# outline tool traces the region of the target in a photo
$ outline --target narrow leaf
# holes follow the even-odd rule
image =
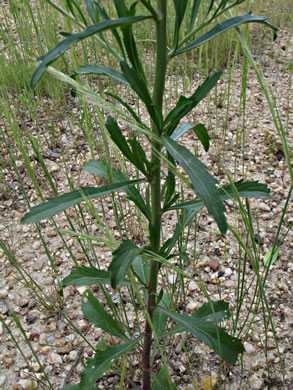
[[[270,249],[265,255],[263,259],[264,265],[266,268],[269,264],[270,265],[274,264],[278,257],[279,253],[279,248],[280,247],[276,246]]]
[[[190,25],[189,27],[191,31],[194,24],[198,14],[198,10],[201,2],[201,0],[194,0],[193,3],[191,15],[190,21]]]
[[[168,368],[164,365],[156,376],[153,377],[153,381],[152,390],[176,390],[176,386],[175,385],[172,381],[168,371]]]
[[[204,125],[200,123],[192,128],[195,133],[202,144],[206,153],[209,149],[209,145],[210,137],[205,126]]]
[[[100,285],[105,285],[103,284],[110,285],[111,283],[111,273],[107,271],[99,270],[95,268],[91,268],[83,266],[70,271],[72,272],[62,280],[62,286],[66,286],[73,285],[77,286]],[[123,285],[129,285],[131,284],[128,280],[123,280],[118,284]]]
[[[137,188],[135,186],[131,186],[125,189],[128,199],[134,202],[138,208],[146,217],[150,222],[151,218],[151,213],[150,206],[145,204],[145,203]],[[90,173],[103,177],[108,180],[110,180],[107,167],[104,163],[92,160],[91,160],[83,166],[83,169]],[[111,174],[112,172],[112,179],[114,183],[121,181],[128,180],[120,171],[116,169],[112,169]]]
[[[219,24],[218,24],[209,31],[200,37],[184,47],[180,49],[175,52],[174,56],[181,54],[196,48],[205,43],[213,39],[224,32],[230,29],[245,23],[255,22],[264,24],[268,26],[274,30],[274,40],[276,37],[276,33],[278,29],[267,20],[266,18],[253,15],[250,13],[242,16],[238,16],[230,19]]]
[[[80,190],[76,190],[56,197],[51,198],[46,202],[37,206],[31,208],[30,212],[29,212],[20,220],[21,224],[27,223],[31,223],[40,222],[41,220],[49,218],[65,210],[70,207],[75,205],[83,201],[85,197],[89,199],[106,195],[114,191],[119,191],[124,189],[132,185],[142,181],[141,179],[136,179],[138,180],[119,182],[121,183],[114,183],[105,185],[98,188],[96,187],[81,187]]]
[[[115,289],[120,280],[122,280],[127,273],[129,269],[135,258],[139,256],[143,250],[143,248],[138,248],[133,242],[129,240],[124,240],[117,250],[113,252],[113,259],[109,267],[109,271],[111,272],[111,286]]]
[[[196,310],[192,313],[192,317],[214,322],[216,319],[216,322],[220,322],[224,320],[229,319],[231,315],[229,309],[229,303],[222,300],[215,302],[213,301],[203,304],[200,308]]]
[[[152,16],[144,15],[130,17],[120,18],[113,20],[107,20],[94,25],[90,26],[83,31],[78,33],[68,35],[64,40],[59,43],[45,55],[37,59],[42,62],[41,63],[35,72],[32,78],[31,83],[31,87],[34,88],[36,84],[46,70],[47,65],[48,66],[62,55],[72,46],[79,41],[91,36],[95,34],[106,30],[128,25],[150,18]]]
[[[242,342],[238,339],[231,336],[224,330],[226,329],[220,327],[213,322],[176,313],[165,309],[159,306],[159,310],[163,311],[165,313],[171,318],[179,324],[187,331],[191,332],[194,336],[198,338],[202,341],[224,359],[228,363],[234,364],[237,360],[238,355],[245,351]],[[219,336],[219,342],[217,341]]]
[[[106,312],[103,305],[97,300],[88,289],[82,297],[82,311],[84,315],[92,324],[108,333],[113,336],[115,336],[125,341],[128,341],[128,339],[124,333],[122,328],[120,324],[115,320],[114,320],[110,314]]]
[[[169,137],[163,137],[164,144],[174,159],[178,161],[188,174],[194,187],[195,191],[199,193],[209,212],[214,218],[222,234],[225,234],[227,230],[227,224],[224,212],[225,212],[225,208],[218,192],[216,185],[217,181],[207,170],[203,163],[202,163],[186,148],[178,144]]]
[[[149,268],[148,261],[140,256],[137,256],[134,260],[132,264],[133,270],[136,275],[142,284],[145,286],[148,284],[149,278]]]
[[[95,385],[96,381],[101,377],[106,369],[113,360],[118,358],[133,349],[134,349],[140,339],[139,338],[132,341],[118,346],[114,346],[108,347],[105,351],[101,351],[97,352],[94,358],[89,360],[87,365],[85,369],[81,374],[80,390],[87,390]]]
[[[218,190],[220,196],[223,201],[225,200],[232,199],[236,198],[238,193],[239,197],[244,197],[260,199],[271,199],[270,190],[265,183],[263,184],[256,181],[251,182],[247,182],[243,180],[234,183],[237,193],[235,193],[233,188],[231,184],[222,186]],[[195,208],[198,212],[204,205],[203,200],[197,199],[199,200],[190,201],[175,205],[169,208],[169,210]]]
[[[100,65],[83,64],[80,68],[77,73],[80,74],[94,74],[105,75],[110,77],[115,80],[127,85],[129,85],[128,81],[125,78],[122,73],[110,67],[98,66]]]
[[[163,134],[171,136],[178,125],[181,119],[187,115],[193,108],[197,106],[199,102],[205,98],[211,90],[217,83],[222,74],[222,71],[216,73],[212,76],[207,78],[202,85],[198,87],[194,94],[188,98],[184,96],[180,97],[174,109],[170,111],[166,118],[164,122],[164,127]]]
[[[168,318],[168,314],[164,313],[156,308],[154,312],[153,321],[153,325],[157,336],[159,337],[165,332]],[[163,294],[162,298],[159,303],[164,308],[168,310],[170,308],[171,304],[171,300],[169,295],[167,292],[163,292]]]

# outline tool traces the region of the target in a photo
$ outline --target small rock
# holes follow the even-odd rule
[[[292,319],[293,317],[293,309],[289,308],[290,307],[285,307],[283,313],[284,311],[284,315],[289,318]]]
[[[78,352],[75,350],[74,350],[70,352],[69,355],[69,359],[70,361],[74,361],[76,360],[78,356]]]
[[[48,361],[49,363],[54,365],[58,364],[62,364],[63,360],[62,362],[62,357],[56,353],[54,352],[50,352],[48,356]]]
[[[4,388],[4,386],[7,380],[7,377],[3,375],[4,376],[0,376],[0,387]]]
[[[263,380],[262,380],[256,375],[252,375],[249,380],[249,381],[251,388],[251,389],[255,390],[259,390],[263,388]]]
[[[2,335],[4,330],[3,329],[3,325],[1,321],[0,324],[0,335]]]
[[[32,365],[33,371],[36,372],[40,372],[41,368],[39,364],[36,362],[35,361]]]
[[[47,234],[47,235],[49,238],[57,236],[57,232],[54,230],[50,230],[52,231],[48,231]]]
[[[225,276],[228,277],[232,275],[232,269],[230,268],[225,268],[225,272],[224,270],[225,274]]]
[[[87,289],[87,287],[85,286],[79,286],[81,287],[77,287],[76,289],[81,296],[84,294]]]
[[[38,257],[36,261],[35,261],[33,265],[33,269],[36,271],[40,271],[44,266],[47,262],[47,257],[46,255],[42,255]]]
[[[198,290],[198,288],[197,284],[193,281],[192,281],[189,283],[188,290],[191,292]]]
[[[85,331],[88,327],[88,324],[86,320],[82,319],[83,320],[79,320],[77,323],[78,327],[81,331]]]
[[[288,293],[288,288],[287,284],[283,281],[281,281],[277,283],[277,285],[279,289],[280,290],[286,293]]]
[[[38,315],[36,313],[30,312],[29,312],[26,317],[26,320],[27,324],[32,324],[38,319]]]
[[[262,202],[263,203],[258,204],[260,205],[258,206],[259,210],[263,211],[267,211],[267,212],[271,211],[270,207],[266,204]]]
[[[18,306],[22,307],[22,308],[27,306],[29,302],[29,299],[26,297],[25,296],[21,297],[18,301]]]
[[[5,289],[1,289],[0,292],[0,299],[6,298],[8,295],[8,291]]]
[[[255,351],[255,349],[253,345],[249,343],[245,343],[245,350],[247,354],[253,354]]]
[[[208,263],[208,265],[214,272],[218,271],[219,267],[219,263],[218,259],[214,258],[215,259],[211,259]]]
[[[192,312],[196,310],[198,307],[198,302],[194,301],[190,301],[192,302],[188,303],[187,308],[187,310]]]

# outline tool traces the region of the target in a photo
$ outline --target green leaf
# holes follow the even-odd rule
[[[174,6],[175,6],[176,16],[175,26],[174,33],[173,46],[173,50],[177,50],[176,49],[178,45],[180,29],[181,25],[183,21],[187,6],[188,0],[173,0]]]
[[[99,19],[99,14],[98,10],[96,6],[96,2],[93,0],[86,0],[86,5],[88,14],[94,24],[96,24],[99,22],[100,18]]]
[[[242,342],[238,339],[228,335],[224,328],[220,327],[213,322],[194,317],[175,313],[171,311],[165,309],[159,306],[159,310],[163,311],[165,313],[171,318],[179,324],[185,330],[191,332],[194,336],[198,338],[202,341],[224,359],[228,363],[234,364],[237,360],[238,355],[244,352],[244,348]],[[219,342],[217,341],[219,336]]]
[[[143,248],[138,248],[133,242],[129,240],[124,240],[121,244],[118,249],[113,252],[113,259],[109,267],[109,271],[111,272],[111,286],[115,289],[120,280],[122,280],[127,273],[131,265],[137,256],[139,256],[143,250]]]
[[[162,137],[164,144],[174,159],[178,161],[188,174],[194,187],[195,191],[199,193],[209,212],[214,218],[222,234],[225,234],[227,230],[227,224],[224,212],[225,212],[225,208],[218,192],[216,185],[218,182],[207,170],[203,163],[202,163],[186,148],[178,144],[169,137]]]
[[[191,31],[194,24],[198,14],[198,10],[201,2],[201,0],[194,0],[193,2],[191,16],[190,21],[190,25],[189,27]]]
[[[204,148],[204,149],[206,153],[209,149],[209,145],[210,137],[205,126],[202,124],[200,123],[192,128],[195,133],[202,144]]]
[[[215,301],[211,301],[202,305],[199,309],[195,310],[192,314],[192,317],[204,320],[215,322],[220,322],[224,320],[229,319],[231,316],[229,309],[229,303],[222,300],[216,302]]]
[[[105,185],[98,188],[96,187],[80,187],[80,190],[76,190],[56,197],[51,198],[46,202],[37,206],[31,208],[30,212],[29,212],[20,220],[21,224],[28,223],[34,223],[51,217],[65,210],[70,207],[75,205],[83,201],[85,197],[89,199],[106,195],[114,191],[118,191],[123,190],[131,185],[135,184],[143,180],[139,179],[138,180],[119,182],[121,183],[114,183]]]
[[[156,308],[154,312],[153,319],[153,325],[157,336],[159,337],[165,332],[168,318],[168,315],[164,313]],[[171,304],[171,300],[169,295],[168,292],[163,292],[162,298],[160,301],[160,306],[168,310],[170,308]]]
[[[113,360],[118,358],[133,349],[134,349],[140,339],[140,337],[130,342],[117,346],[113,346],[109,347],[104,351],[100,351],[96,354],[94,358],[89,360],[85,369],[81,374],[80,390],[87,390],[95,385],[96,381],[100,378]]]
[[[222,201],[236,198],[237,196],[242,197],[261,199],[271,199],[270,190],[265,183],[263,184],[256,181],[251,182],[247,182],[243,180],[234,183],[235,188],[237,192],[235,193],[233,186],[231,184],[222,186],[223,187],[217,188]],[[197,199],[199,200],[190,201],[175,205],[169,208],[169,210],[194,208],[198,212],[204,205],[203,200]]]
[[[151,218],[151,213],[150,206],[145,204],[144,200],[135,186],[131,186],[125,189],[128,199],[134,202],[138,208],[146,217],[150,222]],[[83,166],[86,171],[105,178],[105,179],[110,180],[107,167],[104,163],[92,160],[91,160]],[[112,172],[112,178],[113,182],[117,182],[127,180],[127,179],[120,171],[116,169],[112,169],[111,174]]]
[[[106,126],[112,139],[118,147],[124,156],[146,176],[147,176],[147,172],[146,168],[144,164],[147,160],[144,152],[140,150],[139,153],[139,157],[138,154],[137,148],[137,144],[138,144],[136,140],[130,141],[132,145],[133,150],[131,150],[117,123],[110,115],[107,119]]]
[[[84,294],[82,298],[82,311],[84,315],[92,324],[108,333],[109,334],[117,337],[125,341],[128,341],[128,339],[124,333],[121,325],[117,321],[113,319],[111,315],[107,313],[103,306],[93,295],[88,289]]]
[[[276,32],[278,29],[269,22],[266,18],[253,15],[250,13],[242,16],[238,16],[230,19],[219,24],[218,24],[209,31],[189,44],[182,48],[178,50],[174,53],[174,56],[181,54],[196,48],[205,43],[213,39],[224,32],[230,29],[245,23],[255,22],[264,24],[268,26],[274,30],[274,39],[276,39]]]
[[[148,129],[148,127],[144,124],[142,123],[140,119],[136,114],[133,109],[132,109],[128,103],[127,103],[121,98],[117,95],[109,92],[105,92],[106,95],[110,96],[114,99],[116,100],[124,106],[129,112],[132,116],[137,122],[140,126],[145,128]]]
[[[153,377],[153,381],[152,390],[176,390],[176,386],[175,385],[172,381],[168,371],[167,367],[164,365],[156,376]]]
[[[132,88],[145,104],[152,119],[158,124],[157,117],[157,113],[154,107],[151,96],[148,89],[145,79],[141,75],[141,74],[136,71],[135,68],[130,68],[126,62],[122,61],[121,60],[120,65],[121,69],[124,76]]]
[[[202,85],[198,87],[194,94],[188,98],[181,96],[178,101],[174,109],[170,111],[166,118],[165,117],[163,134],[168,135],[166,136],[171,136],[178,125],[181,119],[187,115],[197,104],[207,96],[210,91],[217,83],[223,72],[221,71],[216,73],[212,76],[207,78]]]
[[[136,275],[140,281],[144,286],[147,286],[149,279],[149,268],[148,261],[140,256],[137,256],[134,260],[132,264],[133,270]]]
[[[73,285],[77,286],[98,285],[105,285],[103,284],[110,285],[111,283],[111,273],[107,271],[99,270],[95,268],[91,268],[83,266],[70,271],[72,272],[62,280],[62,286],[66,286]],[[120,285],[130,285],[131,283],[125,279],[119,282]]]
[[[270,265],[274,264],[278,257],[279,253],[279,248],[276,244],[276,246],[270,249],[269,252],[266,253],[263,259],[264,266],[266,267]]]
[[[94,74],[105,75],[110,77],[115,80],[127,85],[129,85],[128,81],[125,78],[122,73],[110,67],[98,66],[100,65],[83,64],[77,72],[79,74]]]
[[[69,385],[64,387],[63,390],[79,390],[81,389],[79,384],[75,385]]]
[[[59,43],[45,55],[37,59],[42,62],[41,63],[35,72],[32,78],[31,83],[31,87],[34,88],[36,84],[46,70],[46,67],[56,60],[68,50],[68,49],[79,41],[106,30],[124,26],[129,25],[152,17],[148,15],[141,15],[130,17],[120,18],[113,20],[107,20],[94,25],[90,26],[83,31],[78,33],[68,35],[64,40]]]

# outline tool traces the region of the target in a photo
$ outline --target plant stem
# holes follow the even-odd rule
[[[156,62],[155,77],[153,93],[153,103],[163,111],[163,101],[165,86],[165,81],[167,65],[167,45],[166,26],[167,0],[157,0],[157,13],[159,17],[156,21]],[[159,141],[155,140],[152,143],[152,157],[151,164],[152,168],[151,183],[151,192],[152,220],[150,226],[150,234],[151,248],[153,252],[158,253],[160,248],[161,220],[161,182],[160,178],[161,160],[158,154],[161,147]],[[148,321],[146,321],[145,328],[144,346],[143,353],[143,390],[151,390],[151,369],[150,364],[152,341],[152,330]],[[150,261],[150,265],[147,309],[151,320],[152,320],[156,302],[157,283],[159,267],[159,263],[155,261]],[[162,130],[152,120],[152,132],[160,138]]]

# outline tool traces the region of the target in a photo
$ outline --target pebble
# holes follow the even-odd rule
[[[2,335],[4,331],[3,329],[3,325],[1,321],[0,324],[0,335]]]
[[[247,354],[253,354],[255,351],[255,349],[253,345],[249,343],[245,343],[245,350]]]
[[[199,289],[197,285],[194,281],[192,281],[189,283],[188,290],[191,292],[195,291]]]
[[[18,301],[18,306],[22,307],[22,308],[27,306],[29,302],[29,299],[28,298],[24,296],[25,297],[21,297]]]
[[[86,320],[82,319],[77,322],[78,327],[81,331],[85,331],[88,327],[88,324]]]
[[[286,293],[288,293],[288,288],[287,284],[283,281],[281,281],[277,283],[277,285],[279,289],[280,290]]]
[[[0,387],[3,387],[4,389],[4,386],[7,380],[7,377],[3,375],[4,376],[0,376]]]
[[[225,272],[225,276],[228,277],[232,275],[232,269],[230,268],[226,268],[224,272]]]
[[[198,302],[194,301],[190,301],[192,302],[188,303],[187,308],[187,310],[192,312],[196,310],[197,309],[199,305]]]
[[[81,296],[84,294],[87,289],[87,287],[85,286],[79,286],[81,287],[77,287],[76,289]]]
[[[208,263],[208,265],[214,272],[218,271],[219,267],[219,263],[218,259],[214,258],[215,259],[211,259]]]
[[[33,265],[33,269],[36,271],[40,271],[44,266],[47,262],[47,260],[48,260],[46,255],[42,255],[38,257],[36,261],[35,261]]]
[[[54,352],[50,352],[48,356],[48,363],[53,364],[51,365],[62,364],[63,360],[62,362],[62,357],[56,353]]]
[[[262,380],[256,375],[252,375],[249,380],[249,384],[250,384],[252,390],[259,390],[263,388],[263,380]]]
[[[270,207],[265,203],[263,202],[259,204],[258,208],[262,211],[271,211]]]
[[[6,298],[8,295],[8,291],[5,289],[1,289],[0,292],[0,299]]]
[[[289,318],[292,319],[293,317],[293,309],[289,308],[290,307],[285,307],[283,313],[284,311],[284,315]]]
[[[72,350],[69,354],[69,360],[71,361],[75,361],[78,356],[78,352],[76,350]]]

